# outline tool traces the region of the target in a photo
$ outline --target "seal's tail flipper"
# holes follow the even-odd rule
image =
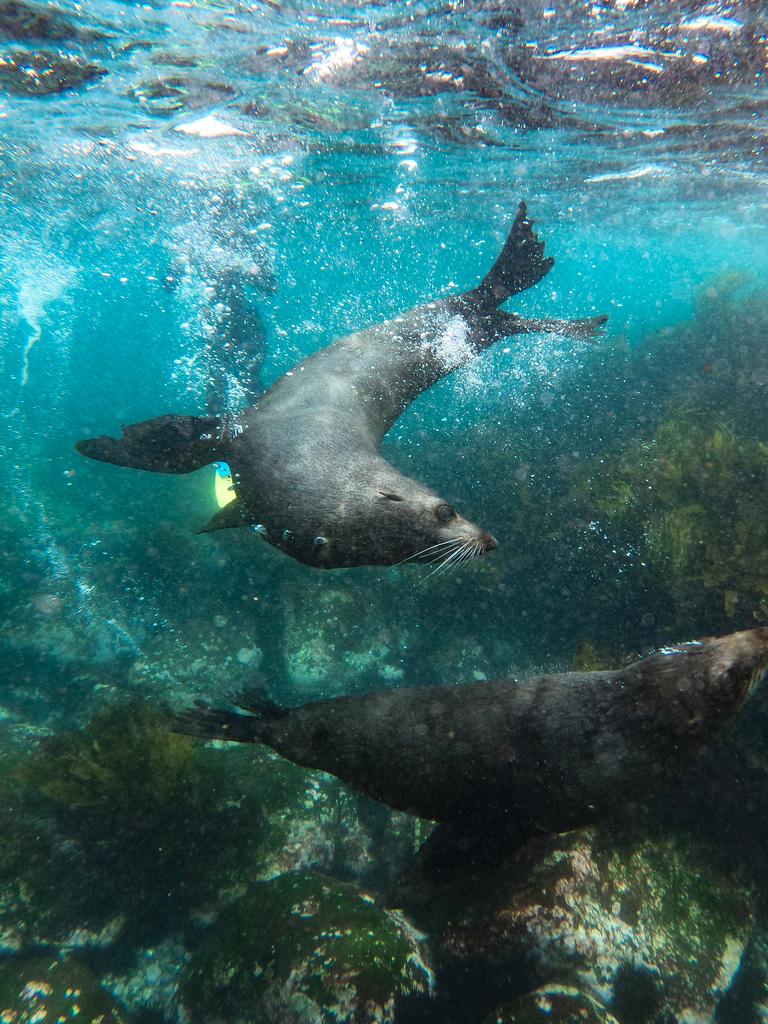
[[[195,701],[195,707],[177,713],[172,720],[172,731],[201,738],[250,743],[270,743],[271,724],[290,714],[290,709],[284,708],[272,701],[261,687],[253,691],[232,698],[231,704],[240,710],[233,711],[215,708],[200,700]]]
[[[539,318],[533,319],[526,319],[498,310],[490,319],[490,324],[498,337],[507,337],[522,333],[542,333],[582,340],[591,340],[599,337],[608,319],[608,315],[601,315],[580,319]]]
[[[468,293],[466,298],[472,298],[483,306],[497,307],[508,298],[533,286],[547,274],[554,264],[554,258],[544,256],[544,246],[532,229],[532,223],[528,218],[525,203],[521,202],[509,236],[496,262],[478,287]]]
[[[121,438],[103,436],[78,442],[75,447],[84,456],[119,466],[170,474],[189,473],[226,456],[222,449],[223,423],[216,417],[200,417],[168,415],[124,427]]]

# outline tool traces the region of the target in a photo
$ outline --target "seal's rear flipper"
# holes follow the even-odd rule
[[[250,743],[270,743],[269,735],[271,724],[288,716],[292,710],[276,703],[269,697],[264,687],[258,687],[242,693],[231,699],[231,705],[240,710],[229,710],[216,708],[200,700],[195,700],[195,707],[183,710],[173,716],[171,727],[176,732],[201,738]]]
[[[212,707],[199,699],[195,704],[195,708],[181,711],[174,715],[171,722],[171,727],[174,732],[206,739],[251,743],[261,742],[262,722],[258,717]]]
[[[481,305],[497,307],[513,295],[532,287],[546,275],[555,263],[553,258],[544,256],[544,246],[532,229],[532,222],[528,219],[525,203],[521,202],[509,236],[496,262],[478,287],[466,294],[466,298],[477,302]]]
[[[219,418],[167,415],[125,427],[121,438],[112,438],[105,435],[78,442],[75,447],[83,456],[120,466],[170,474],[190,473],[224,457],[222,446],[223,424]]]
[[[579,319],[542,318],[526,319],[497,310],[488,320],[489,328],[494,331],[497,337],[502,337],[522,333],[542,333],[583,340],[598,338],[608,319],[608,315],[599,315],[594,317]]]

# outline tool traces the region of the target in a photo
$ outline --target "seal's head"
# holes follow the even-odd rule
[[[768,628],[762,627],[664,648],[655,655],[630,668],[648,676],[648,681],[663,689],[667,716],[674,719],[678,735],[704,735],[716,731],[726,719],[734,715],[762,682],[768,672]]]
[[[479,557],[497,546],[496,540],[490,533],[464,518],[445,500],[419,482],[401,475],[387,466],[387,472],[378,472],[363,484],[337,489],[335,502],[309,530],[296,531],[289,541],[290,554],[309,565],[325,568],[419,563],[442,569],[449,569]]]

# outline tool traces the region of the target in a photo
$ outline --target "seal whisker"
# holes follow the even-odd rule
[[[442,566],[457,553],[457,549],[455,547],[453,550],[449,549],[437,553],[431,558],[426,561],[426,564],[433,564],[438,561]],[[459,540],[456,544],[460,544]]]
[[[451,574],[457,568],[462,564],[473,560],[481,555],[484,549],[481,543],[472,539],[466,543],[460,551],[456,553],[456,557],[452,559],[447,575]]]
[[[459,560],[462,554],[472,542],[468,541],[463,543],[460,547],[450,552],[445,559],[420,582],[425,583],[432,577],[447,570]]]
[[[469,542],[466,542],[454,555],[450,560],[447,559],[443,566],[446,576],[452,574],[459,565],[466,560]]]
[[[449,548],[461,543],[460,538],[452,538],[452,539],[436,543],[407,556],[396,564],[395,562],[393,568],[418,558],[424,560],[428,563],[434,559],[425,559],[425,555],[436,552],[438,549]],[[441,557],[439,554],[434,557]]]
[[[465,545],[465,550],[463,550],[458,558],[453,563],[449,571],[451,573],[462,564],[472,560],[478,556],[477,543],[472,540]]]

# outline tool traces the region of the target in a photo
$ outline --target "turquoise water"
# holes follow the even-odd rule
[[[270,763],[263,752],[176,744],[152,716],[161,705],[225,698],[261,680],[285,704],[374,690],[622,666],[664,645],[768,624],[768,417],[768,275],[765,98],[768,23],[761,4],[608,2],[603,4],[404,3],[85,3],[35,9],[0,0],[0,477],[2,481],[0,758],[5,825],[0,840],[0,1009],[32,1022],[38,1003],[13,1003],[13,971],[82,971],[107,1011],[131,1021],[481,1021],[760,1022],[768,1011],[764,873],[765,703],[761,695],[650,812],[632,810],[632,841],[611,823],[573,855],[594,882],[564,897],[574,916],[553,939],[546,924],[500,929],[473,904],[434,924],[403,908],[391,892],[427,828],[349,792],[330,778]],[[526,316],[610,316],[604,334],[590,342],[534,334],[505,340],[419,397],[384,438],[383,453],[400,471],[423,481],[498,539],[499,549],[450,573],[428,576],[421,566],[316,571],[286,557],[246,529],[196,534],[216,509],[212,467],[184,477],[138,473],[82,459],[74,442],[169,412],[193,415],[249,404],[242,376],[255,365],[264,389],[325,344],[424,302],[474,287],[495,260],[522,199],[556,263],[548,277],[505,307]],[[297,931],[298,907],[325,901],[339,914],[325,929],[380,936],[382,945],[333,954]],[[253,267],[234,353],[222,347],[221,282]],[[55,59],[96,66],[89,81],[48,93]],[[380,919],[350,924],[345,907],[363,892],[379,899]],[[392,995],[374,971],[405,956],[392,929],[413,953]],[[561,891],[534,856],[519,876],[546,895]],[[641,909],[604,918],[623,893]],[[542,985],[576,986],[576,995],[528,994]],[[317,944],[314,974],[306,967],[304,942]]]

